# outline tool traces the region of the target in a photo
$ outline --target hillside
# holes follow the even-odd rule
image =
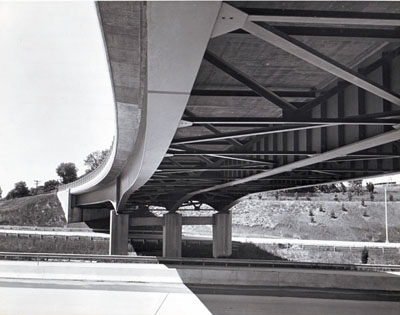
[[[238,204],[232,209],[233,217],[233,234],[237,236],[257,237],[310,239],[354,241],[385,241],[383,191],[377,190],[374,201],[370,201],[368,195],[353,197],[352,201],[348,201],[348,196],[343,194],[337,194],[338,201],[335,201],[335,194],[311,194],[308,201],[302,194],[296,201],[294,195],[281,195],[279,200],[275,200],[274,194],[268,193],[249,197]],[[49,227],[62,227],[66,225],[65,217],[55,193],[9,200],[0,201],[0,225],[38,226]],[[389,239],[392,242],[400,242],[400,200],[400,193],[396,191],[391,191],[395,201],[388,202]],[[191,234],[211,234],[211,226],[184,226],[184,232]],[[193,211],[184,211],[185,215],[210,215],[210,211],[204,211],[200,213]],[[361,199],[365,199],[364,207],[361,203]],[[331,217],[333,211],[336,218]]]
[[[339,193],[328,193],[310,194],[307,201],[306,194],[298,194],[298,201],[293,193],[281,194],[277,201],[273,193],[264,193],[250,196],[236,205],[232,208],[233,218],[233,226],[232,231],[234,236],[251,237],[286,238],[352,241],[385,241],[384,192],[382,187],[376,187],[373,202],[367,192],[360,196],[352,195],[352,201],[348,201],[348,195]],[[387,196],[392,195],[394,201],[388,201],[389,241],[394,242],[400,242],[400,192],[398,186],[389,187]],[[212,231],[211,226],[183,226],[184,233],[190,234],[211,235]],[[196,215],[194,211],[189,215]],[[332,212],[336,218],[332,218]],[[364,205],[361,204],[364,198]]]
[[[250,234],[254,237],[260,237],[287,238],[353,241],[385,241],[385,228],[384,206],[383,202],[365,202],[365,207],[358,201],[315,201],[293,200],[276,201],[251,199],[244,201],[233,208],[233,231],[235,235],[245,236]],[[400,202],[390,202],[388,206],[389,238],[391,242],[400,242]],[[336,218],[331,217],[333,211]]]
[[[57,197],[55,193],[51,194],[47,194],[27,197],[8,200],[0,200],[0,225],[34,226],[43,227],[62,227],[66,225],[65,216]]]

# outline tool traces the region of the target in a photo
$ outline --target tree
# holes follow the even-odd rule
[[[107,157],[109,153],[109,149],[105,149],[107,150],[97,151],[95,151],[89,154],[84,161],[84,164],[87,166],[86,173],[90,173],[91,172],[102,164],[102,163]]]
[[[373,192],[371,192],[370,195],[370,200],[373,201],[374,201],[375,198]]]
[[[66,184],[76,180],[77,178],[77,172],[78,170],[74,163],[69,162],[67,163],[62,163],[57,167],[56,171],[58,176],[60,177],[63,184]]]
[[[15,183],[15,188],[8,193],[6,197],[6,199],[10,199],[19,198],[27,196],[31,195],[30,194],[29,190],[26,184],[26,182],[22,181]]]
[[[49,180],[44,183],[44,192],[47,193],[52,191],[56,189],[59,185],[59,181],[55,180]]]
[[[347,195],[348,193],[348,200],[351,201],[352,201],[352,197],[353,197],[352,193],[349,189]]]

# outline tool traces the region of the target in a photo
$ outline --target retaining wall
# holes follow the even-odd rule
[[[48,253],[86,254],[93,254],[104,255],[108,254],[109,243],[109,239],[105,237],[77,236],[55,235],[51,235],[19,233],[0,233],[0,251],[9,252],[25,252]]]

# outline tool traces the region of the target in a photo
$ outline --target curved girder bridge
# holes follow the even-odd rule
[[[218,211],[224,212],[246,195],[257,192],[297,188],[399,172],[400,158],[400,70],[400,7],[394,2],[286,2],[222,2],[100,2],[98,6],[116,102],[116,135],[110,157],[93,178],[83,184],[66,186],[72,206],[88,207],[108,203],[120,214],[150,206],[162,206],[173,213],[183,205],[191,205],[197,210],[201,204],[208,204]]]

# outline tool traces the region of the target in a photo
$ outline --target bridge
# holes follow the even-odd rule
[[[126,254],[129,226],[163,225],[163,256],[180,257],[182,224],[213,224],[213,257],[229,256],[231,252],[231,207],[247,195],[252,193],[304,187],[399,172],[400,158],[400,98],[398,94],[400,89],[400,8],[396,2],[280,2],[100,2],[96,4],[108,60],[115,102],[116,132],[109,156],[98,169],[76,181],[59,188],[58,195],[69,222],[82,221],[85,208],[96,216],[96,209],[110,209],[110,254]],[[205,203],[219,212],[207,218],[184,218],[177,212],[183,205],[199,209]],[[136,218],[135,211],[158,205],[170,211],[162,218]]]

